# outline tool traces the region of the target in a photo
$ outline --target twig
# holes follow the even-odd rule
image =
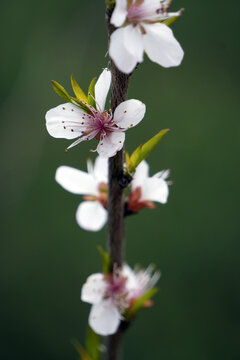
[[[108,247],[112,265],[121,267],[123,260],[124,238],[124,205],[123,192],[128,183],[123,173],[123,150],[121,150],[113,157],[109,159],[109,171],[108,194]],[[111,94],[111,108],[113,112],[119,104],[127,99],[128,86],[131,75],[127,75],[120,72],[111,60],[112,83]],[[120,344],[123,333],[125,331],[125,327],[121,324],[117,332],[113,335],[109,336],[108,340],[107,359],[110,360],[118,360],[120,356]],[[106,14],[106,19],[108,30],[108,35],[109,37],[115,29],[110,23],[111,13],[108,8]]]

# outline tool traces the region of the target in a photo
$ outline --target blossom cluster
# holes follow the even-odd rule
[[[125,132],[138,124],[143,120],[146,110],[145,104],[139,100],[132,99],[121,102],[113,111],[105,108],[106,102],[112,79],[111,70],[104,68],[97,81],[93,78],[86,96],[73,78],[72,85],[76,97],[70,96],[63,87],[55,82],[55,90],[66,102],[49,110],[46,114],[46,127],[49,134],[54,138],[75,139],[66,149],[70,149],[84,141],[97,140],[97,148],[89,150],[98,153],[94,165],[91,161],[87,162],[87,172],[67,166],[61,166],[56,170],[55,181],[66,190],[77,195],[83,195],[83,200],[78,207],[76,213],[76,220],[79,226],[88,231],[99,231],[106,223],[108,219],[108,159],[116,155],[118,151],[122,150],[125,142]],[[169,26],[181,15],[182,11],[169,12],[172,0],[116,0],[110,19],[110,23],[114,29],[110,35],[109,55],[120,72],[127,74],[131,74],[139,63],[143,63],[144,53],[154,62],[166,68],[180,65],[184,56],[184,52]],[[97,273],[89,276],[81,291],[81,300],[92,305],[89,317],[89,324],[95,332],[101,335],[110,335],[116,332],[121,321],[126,319],[126,314],[130,313],[136,303],[152,289],[159,277],[159,272],[154,272],[152,267],[142,270],[133,270],[126,264],[121,267],[111,264],[113,271],[105,273]],[[146,153],[133,167],[134,171],[130,171],[127,166],[128,161],[126,156],[125,173],[131,173],[131,180],[125,200],[124,215],[135,214],[144,208],[154,209],[156,202],[163,204],[167,203],[169,192],[169,170],[163,170],[152,176],[149,175],[149,166],[145,159]],[[142,306],[148,306],[150,302],[144,300]]]
[[[107,274],[97,273],[93,274],[88,277],[86,283],[83,285],[81,293],[81,300],[88,303],[92,304],[92,306],[89,317],[89,324],[95,332],[101,335],[110,335],[115,333],[118,328],[121,321],[125,319],[124,313],[125,315],[126,310],[131,311],[131,308],[138,299],[142,297],[145,293],[154,287],[160,276],[159,272],[153,273],[153,269],[150,265],[146,270],[139,269],[134,272],[128,265],[124,264],[122,269],[114,269],[112,273],[105,273]],[[152,304],[146,300],[142,306],[148,306]]]
[[[66,190],[74,194],[83,195],[84,202],[79,205],[76,214],[76,220],[79,226],[86,230],[93,231],[98,231],[106,224],[107,218],[108,174],[108,164],[107,159],[98,156],[93,167],[91,161],[88,161],[88,173],[68,166],[61,166],[57,169],[55,177],[56,181]],[[142,161],[137,168],[132,180],[130,192],[126,200],[126,208],[127,212],[136,213],[145,207],[154,208],[154,202],[158,202],[164,204],[167,202],[169,191],[168,186],[169,182],[166,180],[169,174],[169,170],[164,170],[155,174],[151,178],[149,175],[149,166],[146,161]]]
[[[167,21],[177,18],[181,15],[181,10],[177,12],[168,12],[170,6],[172,1],[168,0],[163,1],[157,0],[116,0],[116,5],[111,18],[111,24],[118,28],[112,33],[110,41],[109,54],[119,69],[125,73],[131,73],[137,64],[143,61],[144,51],[152,61],[166,68],[180,65],[184,55],[184,53],[179,43],[175,38],[171,29],[166,25]]]
[[[109,158],[113,156],[122,149],[125,139],[125,131],[137,125],[144,117],[146,107],[141,101],[133,99],[125,101],[118,105],[114,112],[105,110],[105,104],[107,96],[111,83],[111,73],[108,69],[104,69],[94,87],[96,108],[84,102],[85,108],[84,110],[77,104],[68,103],[62,104],[50,110],[46,114],[46,126],[50,135],[56,138],[63,138],[70,139],[79,138],[69,146],[68,149],[84,141],[88,141],[96,138],[99,142],[96,149],[91,151],[97,151],[101,157]]]

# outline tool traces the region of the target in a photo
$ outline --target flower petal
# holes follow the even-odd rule
[[[82,135],[82,131],[86,128],[83,124],[80,124],[85,120],[81,119],[86,115],[81,109],[74,105],[69,103],[65,103],[58,106],[50,110],[46,114],[46,124],[47,130],[52,137],[59,138],[73,139]]]
[[[124,22],[127,16],[127,0],[116,0],[116,2],[114,10],[111,17],[110,23],[114,25],[116,27],[120,27]]]
[[[95,85],[95,97],[97,108],[99,111],[103,112],[105,108],[105,104],[108,93],[111,83],[111,71],[106,68],[105,68],[99,77]]]
[[[65,190],[66,190],[72,193],[80,195],[98,195],[97,182],[92,175],[80,170],[71,167],[65,166],[61,166],[56,170],[55,179]]]
[[[167,183],[163,179],[154,177],[152,177],[147,179],[142,187],[142,193],[141,200],[146,201],[144,200],[152,201],[161,202],[159,203],[165,204],[167,201],[169,193],[169,191]]]
[[[94,131],[90,131],[88,134],[81,137],[80,137],[67,147],[67,149],[69,149],[75,146],[84,141],[88,141],[93,139],[98,133],[98,130],[92,130]],[[89,129],[86,130],[89,131]]]
[[[144,0],[144,1],[140,6],[142,10],[142,12],[149,13],[155,13],[155,17],[157,13],[157,10],[161,7],[160,2],[159,0]],[[145,19],[146,19],[145,15],[144,18]]]
[[[123,276],[127,278],[126,285],[127,290],[129,291],[133,289],[136,289],[138,284],[137,279],[137,277],[134,271],[126,264],[124,264],[121,272]]]
[[[96,179],[98,183],[105,182],[103,183],[107,183],[108,181],[108,160],[109,159],[98,156],[95,161],[93,172],[94,176]]]
[[[146,108],[145,104],[138,100],[133,99],[125,101],[118,105],[114,113],[114,117],[113,119],[117,125],[121,127],[126,129],[134,126],[138,124],[143,118],[145,114]]]
[[[104,275],[101,273],[95,273],[88,277],[86,282],[83,286],[81,292],[81,300],[88,303],[92,304],[96,304],[100,302],[103,298],[107,287],[107,285],[104,279]]]
[[[166,169],[164,170],[163,170],[153,175],[153,177],[159,178],[163,178],[161,179],[165,180],[169,177],[170,173],[170,169]]]
[[[125,133],[123,132],[111,132],[110,134],[105,136],[99,143],[97,147],[98,152],[101,157],[108,158],[113,156],[119,151],[122,149],[125,139]]]
[[[121,320],[121,316],[117,308],[109,298],[108,300],[104,300],[98,304],[93,305],[90,312],[89,319],[89,324],[94,331],[98,334],[104,336],[110,335],[115,333],[117,330]]]
[[[76,220],[79,226],[88,231],[97,231],[101,230],[104,225],[106,224],[107,220],[107,210],[97,201],[83,201],[78,207],[76,214]]]
[[[132,25],[128,25],[128,26],[115,30],[111,36],[110,41],[109,54],[120,71],[127,74],[132,72],[137,64],[143,61],[143,37],[140,29],[138,26],[134,27]]]
[[[142,187],[147,179],[148,179],[149,171],[149,167],[148,163],[144,160],[137,166],[135,173],[133,177],[133,180],[131,186],[133,190],[138,187]]]
[[[184,53],[179,43],[175,38],[172,31],[169,27],[164,24],[159,23],[151,24],[145,24],[144,22],[143,26],[146,32],[146,33],[143,37],[144,48],[147,54],[151,60],[166,68],[169,67],[176,66],[180,65],[184,55]]]

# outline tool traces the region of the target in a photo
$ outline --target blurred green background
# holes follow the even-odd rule
[[[173,29],[186,54],[182,66],[170,69],[163,69],[146,59],[132,77],[128,97],[141,99],[147,106],[147,113],[143,122],[127,134],[126,146],[130,151],[161,129],[168,127],[172,130],[149,158],[152,173],[165,168],[171,168],[171,178],[174,182],[167,205],[158,205],[156,211],[144,210],[140,215],[126,219],[126,258],[131,266],[137,262],[145,266],[153,261],[161,271],[160,291],[155,298],[155,306],[142,312],[128,332],[124,342],[125,359],[239,360],[240,356],[239,275],[240,271],[238,226],[239,190],[239,137],[240,133],[239,112],[239,20],[240,2],[232,1],[230,10],[225,1],[198,1],[182,0],[174,2],[173,9],[186,8],[183,17],[173,25]],[[1,92],[0,105],[1,127],[1,232],[0,253],[1,319],[0,358],[6,360],[78,359],[70,342],[73,337],[83,341],[90,306],[79,301],[80,288],[89,274],[100,270],[100,260],[96,250],[97,245],[105,246],[106,228],[98,233],[89,233],[79,228],[75,221],[75,211],[82,198],[66,192],[55,183],[54,176],[56,168],[63,164],[86,169],[86,159],[89,155],[89,144],[82,144],[65,153],[69,141],[52,139],[45,130],[45,111],[61,103],[61,99],[52,91],[50,80],[54,79],[70,90],[70,74],[74,74],[85,90],[91,79],[99,74],[106,65],[107,38],[104,20],[105,1],[52,0],[48,1],[2,1],[0,14],[1,42]]]

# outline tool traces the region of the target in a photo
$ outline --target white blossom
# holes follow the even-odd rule
[[[170,6],[171,0],[116,0],[116,4],[111,19],[111,24],[118,28],[112,34],[110,40],[109,54],[120,71],[127,74],[132,72],[137,64],[143,61],[144,50],[151,60],[164,67],[179,66],[183,58],[184,53],[179,43],[175,38],[171,29],[162,22],[173,17],[180,16],[181,11],[173,13],[168,11]]]
[[[140,270],[134,271],[127,265],[123,265],[123,270],[115,269],[112,274],[106,273],[108,274],[96,273],[88,277],[86,282],[83,286],[81,292],[81,300],[88,303],[93,304],[89,316],[89,324],[94,331],[98,334],[105,336],[113,334],[117,331],[120,323],[124,318],[124,314],[125,310],[130,308],[137,299],[141,297],[144,293],[153,287],[159,278],[160,274],[157,272],[153,273],[153,269],[151,266],[145,270]]]
[[[104,226],[107,221],[107,212],[106,208],[107,202],[108,163],[106,159],[97,156],[94,167],[88,162],[88,173],[68,166],[60,166],[56,171],[55,179],[64,189],[74,194],[83,195],[85,200],[78,206],[76,214],[76,220],[79,226],[86,230],[93,231],[98,231]]]
[[[46,126],[50,135],[56,138],[62,138],[71,139],[78,138],[66,149],[68,149],[82,142],[96,138],[99,142],[96,150],[101,157],[113,157],[118,151],[122,149],[125,139],[125,131],[130,128],[138,124],[143,118],[145,113],[146,107],[141,101],[134,99],[128,100],[120,103],[112,114],[111,110],[105,111],[105,104],[107,96],[111,83],[111,73],[108,69],[104,69],[95,85],[95,95],[96,109],[88,104],[84,103],[88,109],[88,114],[79,107],[71,103],[62,104],[50,110],[46,114]]]
[[[168,189],[169,182],[166,180],[169,175],[170,171],[168,170],[164,170],[157,173],[151,177],[149,175],[149,165],[144,159],[138,166],[134,175],[133,180],[131,184],[131,192],[128,199],[128,209],[134,212],[138,211],[145,207],[154,208],[155,206],[153,202],[158,202],[164,204],[166,203],[168,198],[169,192],[169,187]]]

